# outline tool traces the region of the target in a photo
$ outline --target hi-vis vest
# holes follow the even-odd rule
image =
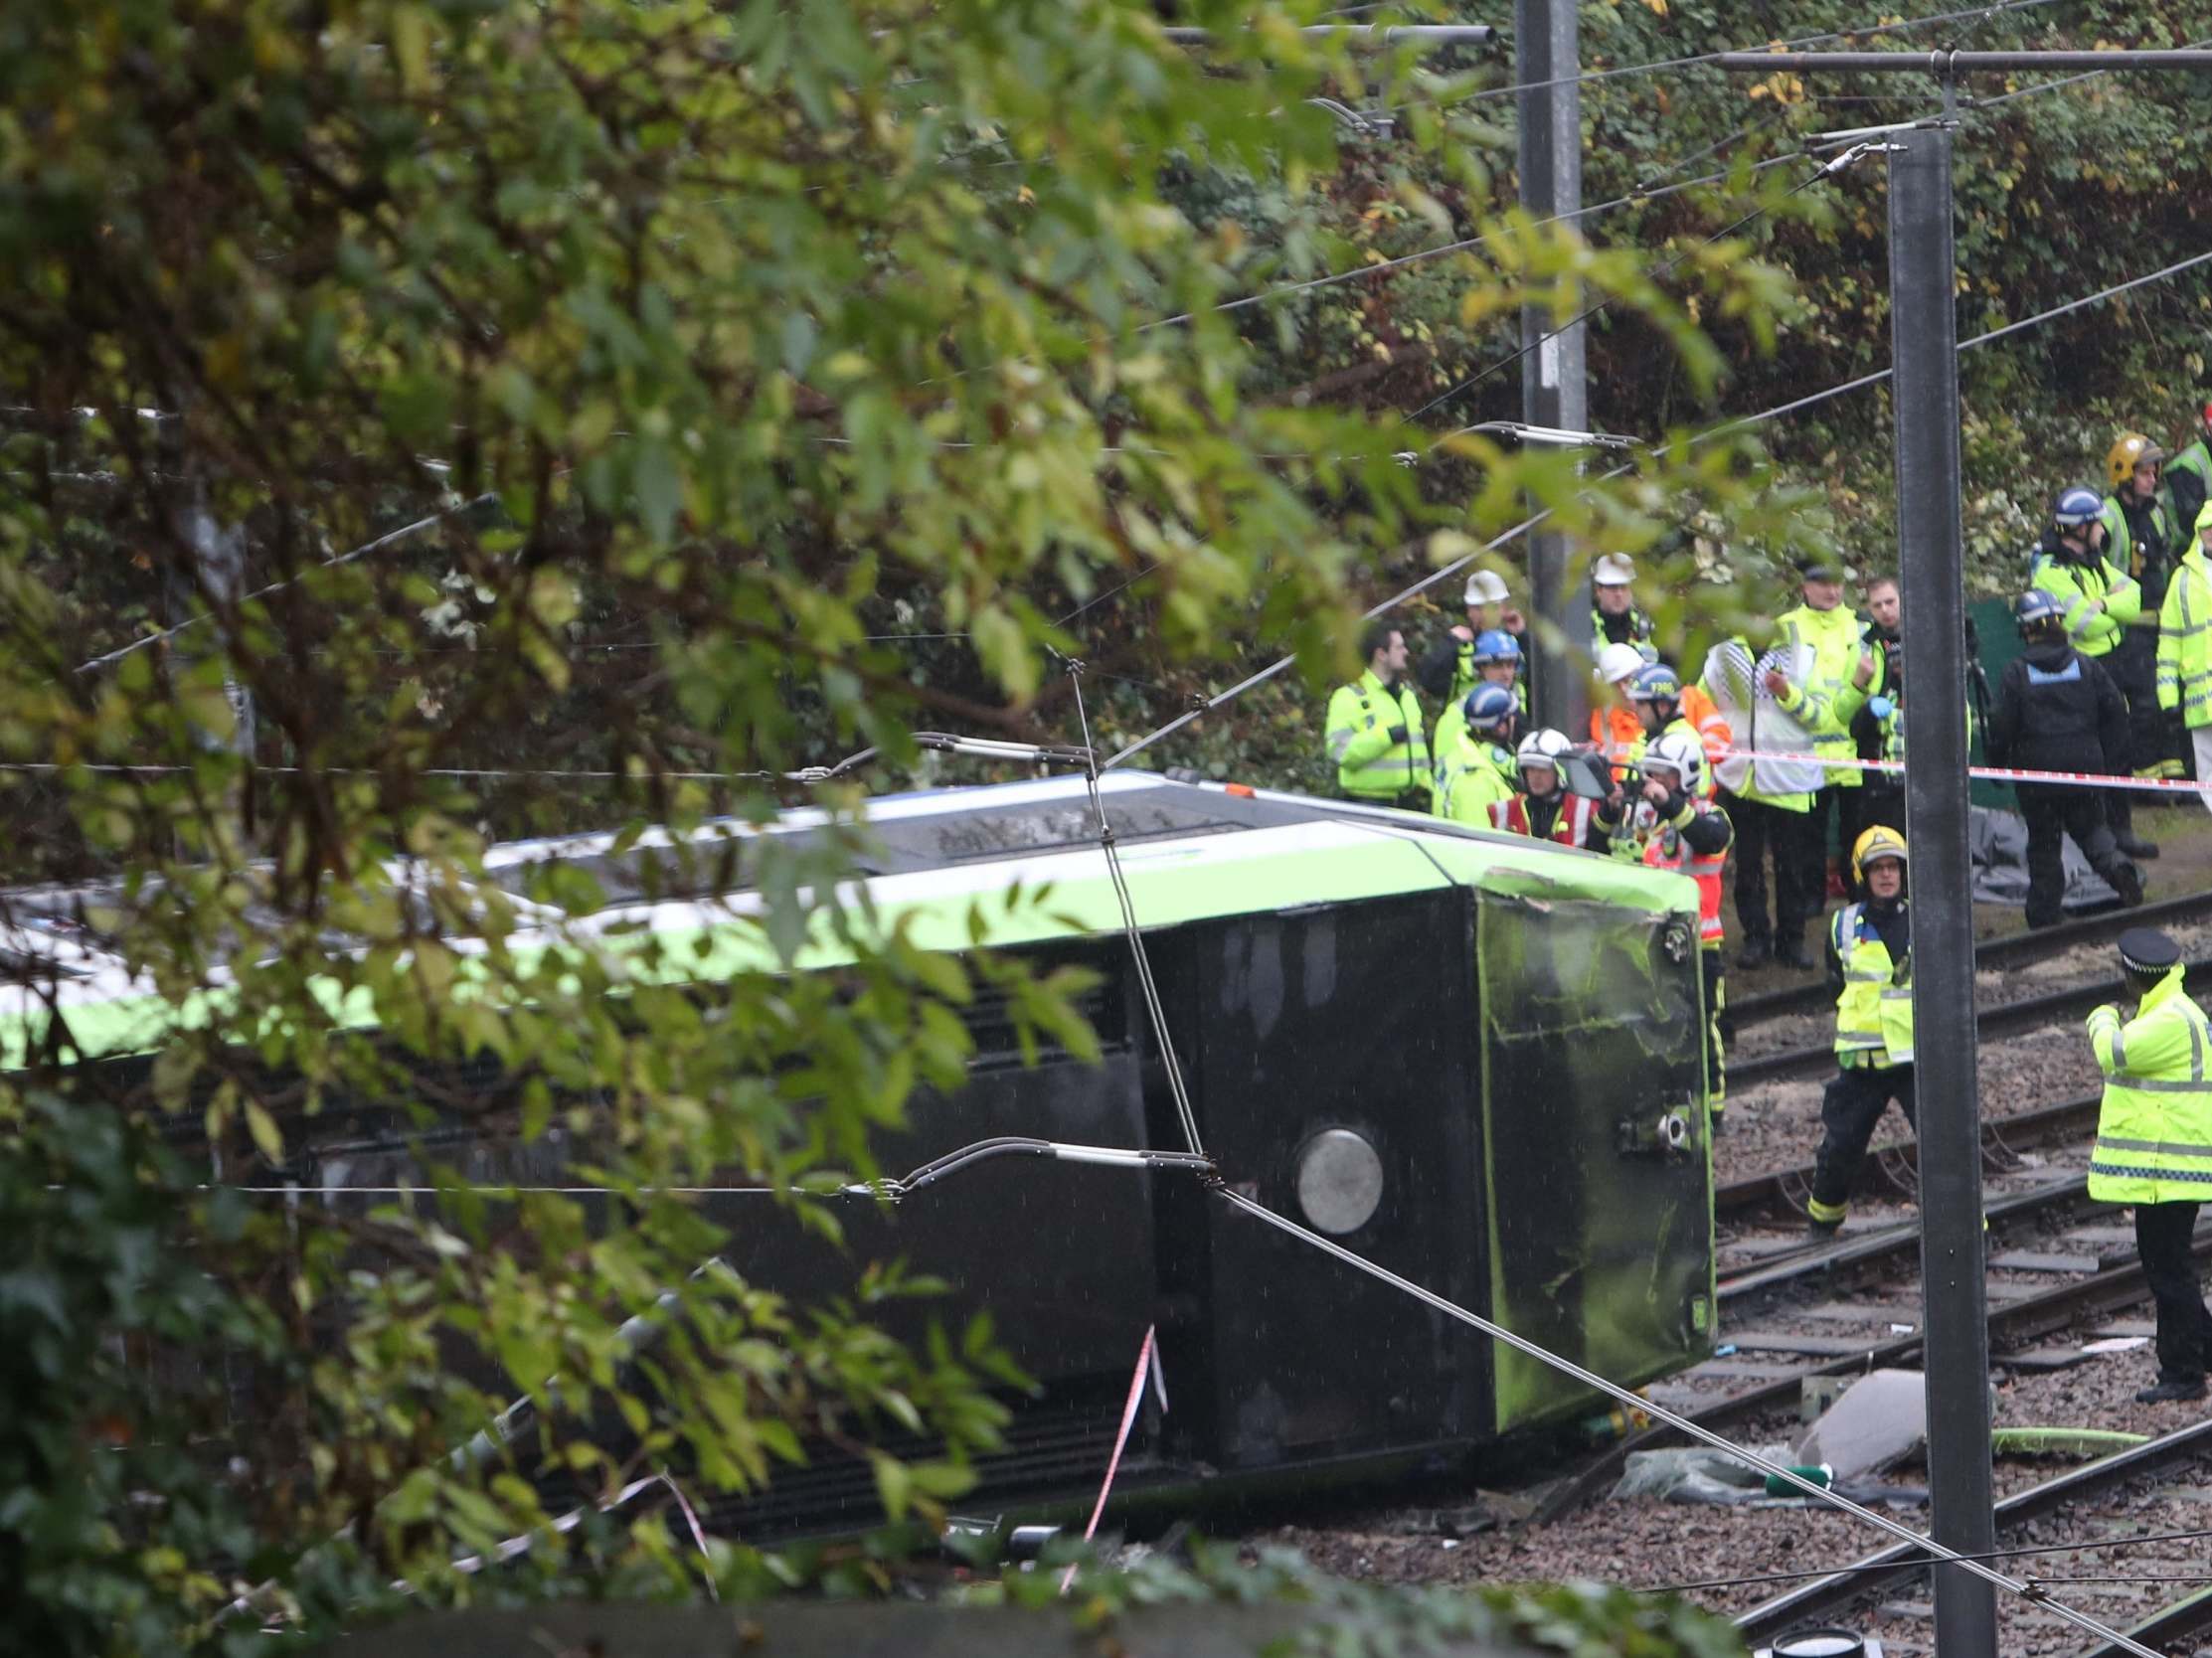
[[[2163,499],[2154,497],[2149,507],[2149,517],[2158,545],[2147,549],[2136,545],[2128,519],[2117,495],[2108,495],[2104,500],[2101,517],[2107,531],[2106,559],[2139,582],[2147,566],[2168,557],[2175,541],[2171,519]]]
[[[2038,555],[2032,568],[2031,585],[2052,594],[2062,604],[2069,641],[2087,657],[2101,657],[2113,651],[2127,625],[2140,614],[2141,591],[2134,580],[2104,557],[2086,565]],[[2102,601],[2104,609],[2092,610],[2092,603]]]
[[[1476,827],[1492,827],[1494,808],[1512,798],[1518,775],[1513,752],[1463,730],[1454,750],[1445,757],[1434,805],[1435,816]]]
[[[2201,548],[2192,548],[2178,563],[2161,605],[2156,659],[2158,704],[2162,710],[2181,712],[2186,728],[2212,725],[2212,569]]]
[[[1642,848],[1641,862],[1649,868],[1687,873],[1697,882],[1700,907],[1700,942],[1706,947],[1718,949],[1724,937],[1721,913],[1721,878],[1727,862],[1727,849],[1709,857],[1694,852],[1671,825],[1661,824],[1652,827]],[[1691,802],[1691,811],[1701,815],[1717,809],[1704,799]]]
[[[1394,688],[1385,688],[1370,668],[1352,683],[1335,689],[1328,706],[1326,740],[1329,756],[1336,762],[1339,787],[1348,796],[1391,804],[1408,791],[1428,792],[1431,786],[1430,759],[1424,716],[1411,685],[1403,682]],[[1409,735],[1403,743],[1392,743],[1388,733],[1402,724]]]
[[[2177,964],[2142,1000],[2135,1018],[2125,1023],[2110,1003],[2089,1015],[2088,1032],[2096,1061],[2107,1078],[2088,1181],[2090,1198],[2132,1205],[2212,1199],[2212,1084],[2205,1076],[2212,1036],[2204,1014],[2183,991],[2183,968]]]
[[[1845,981],[1837,1002],[1836,1053],[1842,1066],[1881,1069],[1914,1063],[1914,1042],[1910,949],[1904,962],[1894,962],[1860,902],[1841,908],[1831,921],[1831,933]]]
[[[1561,803],[1547,840],[1566,846],[1583,848],[1594,817],[1595,801],[1583,796],[1569,795]],[[1525,794],[1517,794],[1508,799],[1493,803],[1489,809],[1494,827],[1516,834],[1533,837]]]

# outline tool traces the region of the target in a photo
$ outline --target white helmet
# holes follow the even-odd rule
[[[1464,602],[1467,606],[1507,602],[1509,591],[1504,580],[1494,572],[1478,570],[1470,574],[1465,587]]]
[[[1543,728],[1532,732],[1521,741],[1517,747],[1517,765],[1524,772],[1532,765],[1551,768],[1556,771],[1558,758],[1572,750],[1573,745],[1565,735],[1555,729]]]
[[[1616,685],[1632,676],[1646,665],[1646,658],[1633,644],[1610,643],[1602,647],[1597,656],[1595,677],[1603,683]]]
[[[1646,772],[1654,765],[1674,770],[1678,774],[1680,791],[1693,797],[1701,792],[1706,758],[1702,746],[1693,736],[1680,732],[1669,732],[1659,736],[1648,745],[1641,758],[1641,764]]]
[[[1596,559],[1593,571],[1593,580],[1596,585],[1627,585],[1633,581],[1635,571],[1633,560],[1625,554],[1605,554]]]

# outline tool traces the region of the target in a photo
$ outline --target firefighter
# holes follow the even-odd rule
[[[1626,697],[1640,727],[1639,737],[1629,751],[1629,759],[1639,758],[1651,741],[1670,731],[1685,734],[1701,744],[1709,763],[1702,780],[1702,798],[1711,798],[1714,786],[1709,766],[1729,751],[1733,738],[1727,721],[1711,698],[1697,685],[1684,686],[1673,669],[1662,662],[1641,667],[1628,679]]]
[[[2152,620],[2157,614],[2183,539],[2159,491],[2165,453],[2141,432],[2124,432],[2107,456],[2111,491],[2103,502],[2101,520],[2107,532],[2107,558],[2138,582],[2142,616],[2124,632],[2107,666],[2127,700],[2130,714],[2130,750],[2135,776],[2170,777],[2181,775],[2179,732],[2158,707],[2155,692],[2155,637]]]
[[[2112,658],[2127,627],[2141,612],[2141,594],[2136,581],[2106,558],[2102,501],[2088,487],[2074,486],[2062,491],[2053,505],[2052,520],[2035,552],[2030,584],[2050,594],[2058,602],[2067,638],[2084,657],[2113,672]],[[2112,789],[2105,794],[2106,816],[2120,850],[2132,859],[2153,859],[2159,854],[2156,845],[2133,835],[2131,796],[2126,789]],[[2107,756],[2113,771],[2129,771],[2128,747]]]
[[[2160,610],[2156,668],[2158,702],[2163,711],[2181,718],[2195,754],[2194,774],[2205,787],[2199,792],[2212,809],[2212,502],[2205,503],[2194,520],[2195,541],[2176,565]]]
[[[1484,683],[1471,691],[1462,703],[1464,728],[1440,765],[1436,814],[1448,820],[1487,828],[1494,824],[1490,807],[1511,799],[1520,779],[1513,746],[1518,710],[1509,687]]]
[[[1327,710],[1326,745],[1344,799],[1417,811],[1429,809],[1434,784],[1425,720],[1417,694],[1406,680],[1408,653],[1402,629],[1380,620],[1369,624],[1361,638],[1367,667],[1358,680],[1334,690]]]
[[[2172,939],[2156,929],[2137,927],[2118,940],[2122,967],[2138,1004],[2133,1017],[2124,1021],[2118,1006],[2106,1003],[2088,1015],[2087,1030],[2095,1061],[2106,1079],[2087,1186],[2091,1199],[2131,1206],[2143,1274],[2155,1302],[2157,1382],[2133,1396],[2141,1404],[2204,1400],[2207,1366],[2212,1360],[2212,1313],[2207,1310],[2193,1256],[2192,1236],[2201,1201],[2212,1192],[2212,1080],[2205,1076],[2212,1035],[2205,1015],[2185,992],[2180,949]]]
[[[1643,865],[1689,874],[1697,884],[1700,908],[1699,950],[1705,1005],[1705,1040],[1712,1132],[1721,1132],[1725,1107],[1725,1059],[1719,1024],[1725,1005],[1721,883],[1733,830],[1727,813],[1711,799],[1705,750],[1695,732],[1679,725],[1653,738],[1640,758],[1640,798],[1611,807],[1614,812],[1626,809]]]
[[[1595,800],[1567,792],[1558,769],[1558,759],[1573,750],[1568,737],[1554,730],[1540,729],[1521,739],[1516,755],[1521,791],[1491,806],[1491,822],[1499,829],[1580,849],[1601,852],[1609,851],[1611,837],[1597,816]]]
[[[2036,588],[2021,596],[2014,609],[2025,650],[2003,670],[1988,735],[1988,751],[1994,763],[2040,770],[2110,772],[2128,740],[2126,704],[2101,664],[2067,642],[2064,614],[2050,592]],[[2013,785],[2027,830],[2027,925],[2034,930],[2060,921],[2065,888],[2061,837],[2071,836],[2095,870],[2130,908],[2142,902],[2139,873],[2120,850],[2105,817],[2111,790],[2024,782]]]
[[[1834,1236],[1847,1216],[1849,1195],[1873,1132],[1893,1099],[1911,1124],[1915,1119],[1910,912],[1905,892],[1908,852],[1903,834],[1883,824],[1863,829],[1851,852],[1853,882],[1868,897],[1838,909],[1828,926],[1827,965],[1829,986],[1837,993],[1836,1049],[1839,1071],[1823,1091],[1822,1133],[1808,1205],[1808,1236],[1816,1241]]]
[[[1596,559],[1593,571],[1593,639],[1597,645],[1619,644],[1634,647],[1644,662],[1656,661],[1658,651],[1650,642],[1654,630],[1650,618],[1635,605],[1632,587],[1635,571],[1633,560],[1622,554],[1608,554]]]

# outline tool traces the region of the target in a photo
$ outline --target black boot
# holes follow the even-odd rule
[[[2162,1381],[2151,1387],[2137,1392],[2133,1397],[2136,1403],[2150,1404],[2201,1401],[2207,1397],[2207,1384],[2203,1377],[2191,1380]]]
[[[1779,965],[1802,972],[1813,971],[1814,963],[1806,951],[1801,939],[1779,940],[1775,948],[1775,960]]]
[[[1746,938],[1735,963],[1738,968],[1744,970],[1757,970],[1767,965],[1773,958],[1772,942],[1765,938]]]
[[[2122,798],[2118,803],[2109,793],[2106,800],[2106,814],[2119,850],[2130,859],[2153,860],[2160,854],[2156,844],[2136,836],[2132,828],[2132,803]]]
[[[2139,872],[2130,864],[2122,861],[2107,878],[2126,908],[2137,908],[2143,903],[2143,891]]]

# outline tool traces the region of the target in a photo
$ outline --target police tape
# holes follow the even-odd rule
[[[2070,787],[2091,787],[2162,793],[2179,792],[2197,796],[2212,805],[2212,783],[2170,778],[2151,778],[2081,771],[2046,770],[1980,765],[1967,766],[1967,776],[1976,780]],[[1906,773],[1908,767],[1904,761],[1874,760],[1825,756],[1815,753],[1728,748],[1708,751],[1710,759],[1737,758],[1817,765],[1826,770],[1849,769],[1864,772]]]

